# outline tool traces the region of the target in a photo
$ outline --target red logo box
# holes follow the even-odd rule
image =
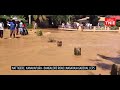
[[[116,18],[105,18],[105,25],[108,26],[115,26],[116,24]]]

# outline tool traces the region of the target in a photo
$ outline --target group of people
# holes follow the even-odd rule
[[[8,28],[10,31],[10,40],[12,37],[15,38],[15,36],[19,34],[24,35],[28,34],[28,32],[26,28],[26,24],[21,20],[22,21],[8,20],[7,22]],[[4,30],[4,24],[0,19],[0,38],[3,38]]]
[[[79,29],[79,27],[83,28],[84,26],[83,22],[82,24],[81,24],[77,22],[75,22],[71,23],[71,24],[67,22],[66,24],[64,23],[62,23],[61,27],[64,28],[70,28],[75,29]]]
[[[64,23],[62,23],[61,27],[64,28],[68,28],[79,29],[79,27],[83,28],[84,29],[92,29],[92,24],[91,23],[87,23],[86,21],[86,23],[84,22],[80,23],[76,22],[71,23],[71,24],[67,22],[66,24]]]
[[[62,23],[61,27],[64,28],[71,28],[78,29],[80,25],[78,22],[71,23],[71,24],[67,22],[66,24],[64,23]]]
[[[85,27],[87,28],[85,29],[92,29],[92,24],[90,23],[86,23]]]

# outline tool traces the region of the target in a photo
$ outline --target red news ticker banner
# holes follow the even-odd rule
[[[105,18],[105,25],[108,26],[115,26],[116,24],[116,18]]]

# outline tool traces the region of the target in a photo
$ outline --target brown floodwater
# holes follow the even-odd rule
[[[37,36],[34,32],[33,30],[29,31],[29,35],[24,36],[18,35],[17,37],[19,38],[12,39],[8,39],[9,37],[9,30],[5,30],[4,33],[4,38],[6,39],[0,39],[0,74],[3,75],[18,75],[16,74],[23,75],[97,75],[101,73],[103,75],[109,75],[110,73],[111,65],[114,63],[118,65],[120,64],[120,35],[119,33],[111,32],[90,32],[70,31],[66,31],[54,29],[43,29],[43,36]],[[59,71],[55,70],[48,70],[44,71],[40,70],[29,70],[27,71],[23,70],[14,71],[16,70],[11,70],[11,66],[97,66],[96,70],[63,70]],[[81,47],[81,56],[75,56],[74,53],[74,47]],[[48,42],[49,38],[54,38],[54,40],[58,41],[62,41],[63,44],[62,47],[58,47],[56,42]],[[109,58],[104,58],[107,57]]]

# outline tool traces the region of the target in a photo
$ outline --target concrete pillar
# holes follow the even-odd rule
[[[110,30],[110,27],[107,27],[107,30]]]
[[[31,24],[31,15],[29,15],[29,24]]]
[[[96,30],[96,26],[94,26],[93,29],[94,33]]]
[[[105,30],[107,30],[107,27],[105,25]]]
[[[82,31],[81,25],[80,27],[79,25],[78,31]]]

